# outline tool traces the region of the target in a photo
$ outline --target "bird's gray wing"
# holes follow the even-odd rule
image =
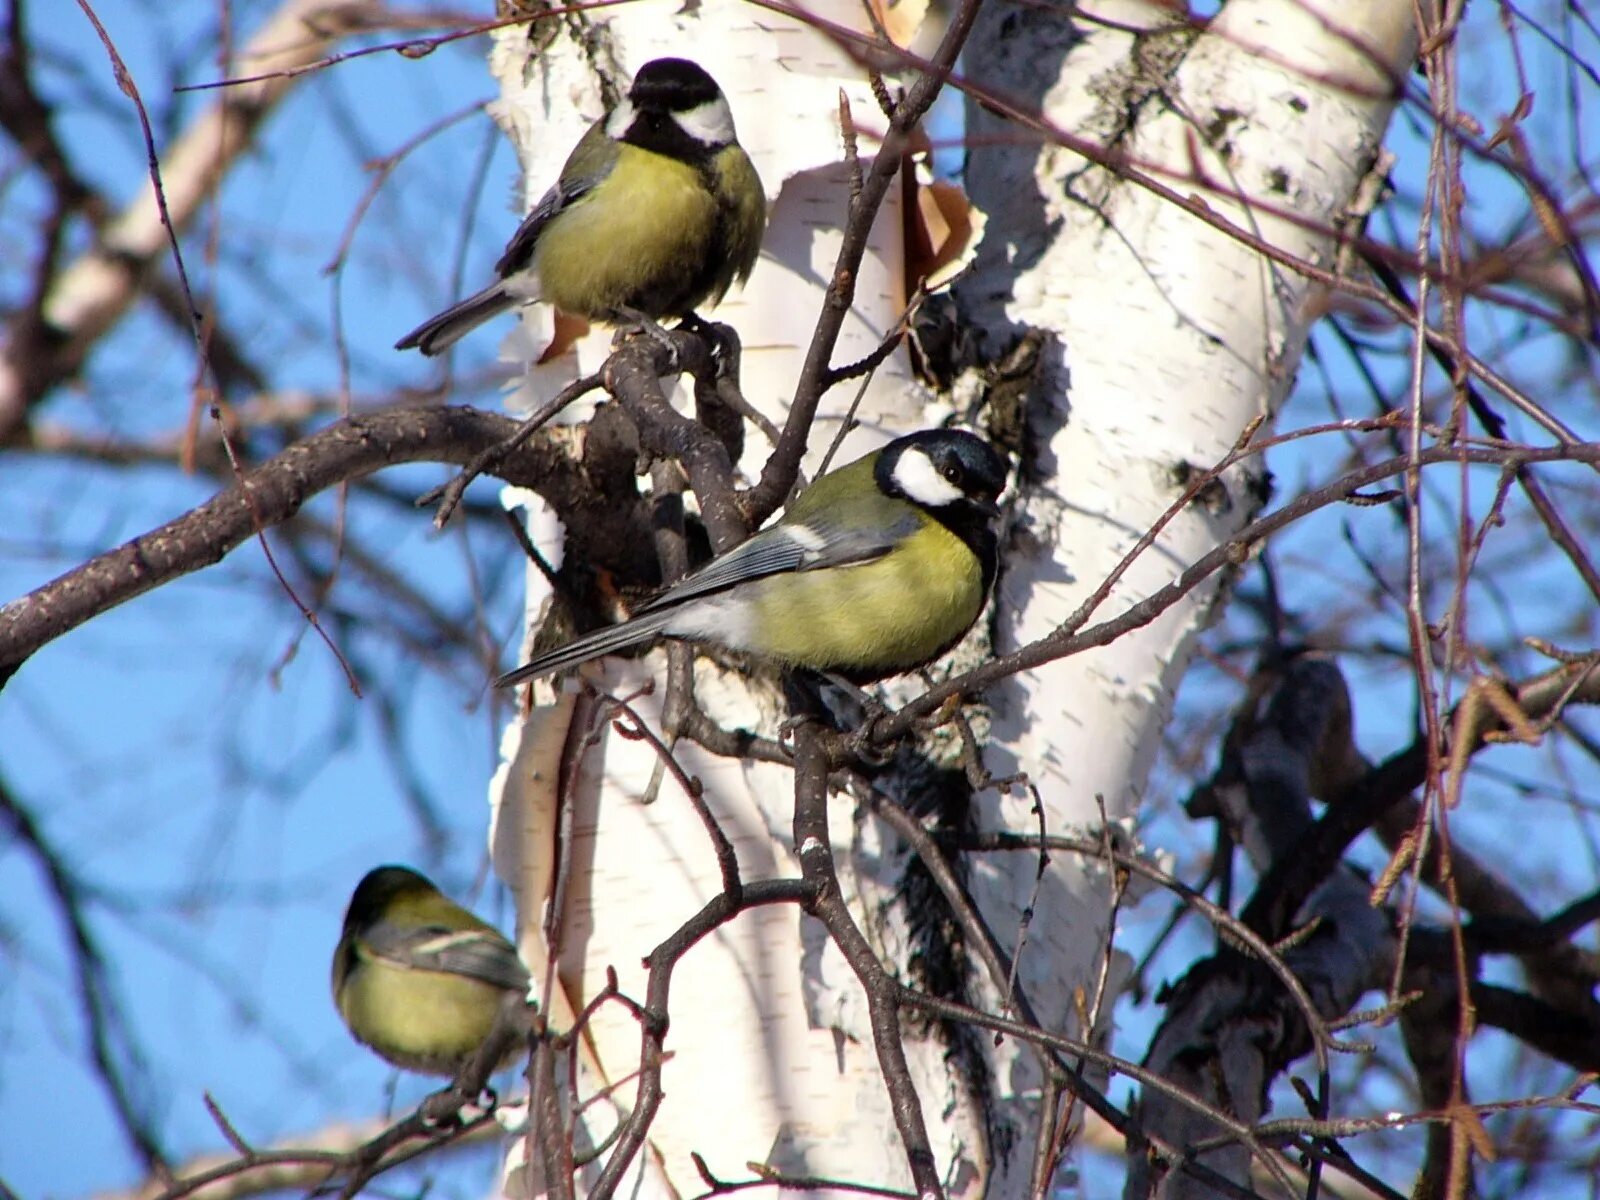
[[[509,241],[501,257],[495,265],[496,274],[502,278],[518,272],[530,265],[536,243],[545,224],[564,207],[593,187],[593,180],[580,191],[567,192],[559,184],[548,190],[535,207],[524,219]]]
[[[536,244],[545,225],[555,216],[593,190],[610,169],[610,161],[601,162],[602,156],[592,152],[591,142],[597,139],[605,141],[604,122],[593,125],[574,150],[556,183],[541,198],[513,234],[495,268],[497,275],[504,278],[531,265]],[[575,163],[598,163],[590,170],[576,167]]]
[[[362,939],[375,955],[394,964],[412,969],[428,970],[460,975],[480,980],[493,986],[511,989],[527,989],[529,974],[509,942],[496,932],[480,930],[451,930],[440,926],[402,927],[381,920],[362,935]]]
[[[739,584],[783,572],[815,570],[867,562],[885,555],[916,528],[915,517],[908,517],[884,529],[849,528],[824,521],[812,521],[801,524],[780,524],[761,532],[727,554],[716,559],[635,610],[635,616],[675,607],[685,601],[725,591]]]

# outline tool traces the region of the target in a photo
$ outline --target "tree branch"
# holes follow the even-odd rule
[[[179,577],[215,563],[243,541],[294,516],[305,502],[324,489],[393,464],[422,461],[462,464],[516,432],[515,420],[465,407],[401,409],[344,420],[301,441],[249,473],[241,483],[178,518],[95,558],[0,608],[0,687],[38,649],[104,611]],[[535,439],[499,464],[500,477],[535,489],[566,517],[582,520],[591,502],[578,470],[552,440]]]
[[[283,76],[232,89],[202,113],[164,155],[157,169],[165,197],[166,220],[154,201],[154,182],[106,226],[95,245],[53,278],[31,306],[11,319],[8,338],[0,340],[0,444],[13,438],[31,410],[48,392],[77,373],[102,335],[120,319],[143,290],[145,274],[169,248],[167,219],[175,232],[187,226],[212,195],[224,174],[252,147],[255,130],[293,83]],[[346,33],[365,26],[376,7],[366,0],[288,0],[241,51],[245,59],[281,66],[310,62]],[[29,135],[51,178],[71,190],[71,177],[63,155],[50,156],[48,145]]]

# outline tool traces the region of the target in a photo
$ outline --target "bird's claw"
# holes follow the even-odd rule
[[[795,752],[794,743],[794,733],[802,725],[817,718],[810,714],[798,714],[785,719],[777,728],[776,739],[780,750],[792,758]]]
[[[419,1107],[418,1115],[424,1128],[442,1133],[452,1132],[463,1124],[462,1110],[470,1104],[486,1114],[493,1113],[499,1103],[498,1093],[491,1087],[485,1086],[470,1096],[457,1084],[452,1084],[426,1097]]]
[[[851,754],[867,766],[876,768],[886,765],[894,756],[895,751],[892,745],[878,746],[874,744],[873,732],[879,720],[888,715],[888,709],[875,702],[864,715],[861,724],[847,737],[846,744]]]
[[[681,316],[677,329],[697,336],[714,343],[716,339],[716,325],[693,312]]]
[[[621,319],[614,342],[614,346],[629,336],[643,335],[665,350],[668,356],[667,374],[677,374],[681,372],[679,353],[670,333],[642,311],[630,308],[620,308],[617,314]]]
[[[418,1116],[423,1127],[429,1130],[443,1133],[453,1131],[462,1125],[461,1109],[469,1100],[453,1084],[426,1097],[418,1108]]]

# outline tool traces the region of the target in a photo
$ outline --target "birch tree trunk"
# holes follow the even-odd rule
[[[1041,484],[1025,492],[1021,522],[1032,536],[1007,557],[998,594],[1003,648],[1040,638],[1067,619],[1182,494],[1195,472],[1220,460],[1256,419],[1272,419],[1291,387],[1321,290],[1305,275],[1259,254],[1239,233],[1326,271],[1336,267],[1333,234],[1375,157],[1415,44],[1410,5],[1390,0],[1338,5],[1319,0],[1231,0],[1205,30],[1173,25],[1170,5],[1114,2],[1084,6],[1079,24],[1024,5],[988,4],[967,48],[966,74],[1025,113],[1040,113],[1052,132],[1080,138],[1132,171],[1108,171],[1061,144],[1029,145],[1016,124],[982,102],[969,103],[968,191],[990,219],[977,270],[959,288],[965,314],[997,351],[1031,328],[1052,335],[1033,425]],[[1212,579],[1153,621],[1104,647],[1022,674],[1000,692],[989,763],[998,775],[1024,770],[1037,781],[1051,831],[1097,824],[1101,799],[1111,821],[1133,820],[1178,681],[1228,581]],[[1056,861],[1037,905],[1021,976],[1046,1025],[1075,1034],[1074,989],[1094,992],[1095,965],[1108,935],[1104,883],[1077,863]],[[1251,519],[1264,501],[1260,461],[1228,474],[1181,509],[1088,620],[1105,620],[1143,599]],[[1029,887],[1025,871],[979,875],[977,897],[993,928],[1002,929]],[[1021,1161],[996,1163],[1001,1195],[1021,1194]],[[1210,214],[1208,222],[1128,175],[1150,179]],[[1008,1096],[1013,1122],[1030,1121],[1025,1089]]]
[[[957,286],[958,309],[980,353],[951,395],[985,401],[999,362],[1031,345],[1040,348],[1021,417],[1026,429],[994,619],[956,653],[967,664],[1034,640],[1062,624],[1202,472],[1283,401],[1317,308],[1315,283],[1251,243],[1332,270],[1336,226],[1373,160],[1413,46],[1410,6],[1394,1],[1231,0],[1209,28],[1177,24],[1167,4],[1110,2],[1067,12],[986,0],[966,53],[969,196],[989,219],[975,270]],[[530,204],[554,178],[567,149],[602,109],[596,69],[619,81],[657,54],[685,54],[706,64],[724,88],[773,206],[763,259],[749,285],[714,314],[741,334],[744,394],[780,424],[832,269],[849,186],[837,115],[842,87],[857,125],[883,124],[860,65],[834,42],[785,15],[721,0],[693,7],[646,0],[540,43],[519,26],[499,34],[492,63],[504,89],[498,117],[520,147]],[[702,1189],[691,1151],[722,1178],[744,1178],[748,1161],[785,1173],[901,1188],[910,1180],[859,987],[837,950],[793,904],[749,910],[696,945],[674,977],[662,1104],[630,1195],[672,1195]],[[584,746],[585,705],[546,693],[526,722],[508,731],[505,767],[495,781],[497,867],[518,892],[525,953],[555,960],[556,1024],[600,993],[612,968],[625,995],[644,995],[643,958],[722,888],[701,822],[669,781],[648,805],[655,751],[605,729]],[[1227,582],[1216,578],[1113,644],[1029,671],[989,691],[974,720],[994,776],[1027,774],[1052,834],[1133,820],[1178,679]],[[1108,878],[1091,864],[1016,854],[967,863],[967,888],[1017,973],[1036,1020],[1055,1033],[1101,1035],[1120,975],[1108,950]],[[948,1193],[1015,1197],[1037,1190],[1035,1141],[1064,1114],[1041,1112],[1040,1075],[1020,1043],[969,1037],[958,1050],[933,1026],[905,1046]],[[675,754],[736,846],[745,881],[796,875],[789,768],[712,756],[684,740]],[[839,874],[858,921],[880,954],[909,982],[926,931],[904,898],[910,855],[878,820],[836,797],[828,811]],[[1093,612],[1102,621],[1156,590],[1246,522],[1261,504],[1260,465],[1251,463],[1184,505]],[[903,212],[894,192],[879,217],[835,364],[867,354],[904,311]],[[918,385],[900,351],[873,378],[841,462],[900,431],[939,423],[953,402]],[[586,1094],[607,1083],[626,1112],[641,1045],[634,1015],[610,1003],[588,1025]],[[699,663],[699,702],[723,726],[772,730],[784,714],[773,690]],[[520,401],[536,402],[603,359],[608,333],[528,372]],[[971,825],[1036,834],[1041,824],[1026,793],[976,795]],[[662,654],[596,667],[591,678],[618,696],[664,674]],[[546,951],[538,928],[555,886],[537,864],[560,863],[560,930]],[[851,396],[830,395],[810,443],[814,466]],[[925,767],[880,784],[913,804],[928,784]],[[999,992],[968,969],[964,999],[1000,1012]],[[509,339],[510,354],[529,361],[544,349],[541,329]],[[535,542],[559,555],[555,522],[533,513]],[[862,12],[843,1],[812,12],[859,28]],[[743,466],[754,478],[769,447],[752,434]],[[545,595],[530,576],[530,621],[536,627]],[[634,705],[653,723],[660,707],[648,697]],[[605,1136],[607,1122],[590,1112],[592,1142]]]

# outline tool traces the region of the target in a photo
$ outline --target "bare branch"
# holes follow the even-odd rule
[[[77,374],[101,336],[122,317],[140,294],[144,276],[170,248],[168,238],[188,226],[240,155],[252,149],[256,128],[288,91],[290,80],[280,77],[232,90],[201,114],[168,150],[158,167],[166,213],[163,217],[152,186],[113,219],[107,221],[97,245],[64,268],[33,305],[12,319],[8,337],[0,345],[0,442],[14,437],[33,406],[55,387]],[[288,0],[242,51],[244,59],[281,66],[311,61],[347,32],[364,27],[375,8],[368,0]],[[29,135],[60,186],[73,190],[65,158]]]
[[[77,997],[95,1072],[110,1099],[112,1111],[125,1139],[147,1170],[167,1171],[166,1156],[149,1115],[133,1095],[133,1084],[142,1069],[141,1054],[131,1040],[132,1032],[128,1018],[113,992],[104,957],[89,924],[83,891],[66,860],[50,845],[38,824],[5,784],[0,781],[0,819],[12,838],[37,858],[53,900],[68,931]]]
[[[0,684],[39,648],[100,613],[174,579],[214,563],[258,531],[287,521],[313,496],[334,485],[401,462],[430,461],[462,464],[514,434],[517,424],[507,418],[467,408],[417,408],[350,418],[309,437],[248,474],[243,482],[187,514],[92,560],[0,609]],[[548,441],[537,441],[508,457],[500,466],[503,477],[535,488],[559,509],[581,509],[586,502],[571,462]]]

